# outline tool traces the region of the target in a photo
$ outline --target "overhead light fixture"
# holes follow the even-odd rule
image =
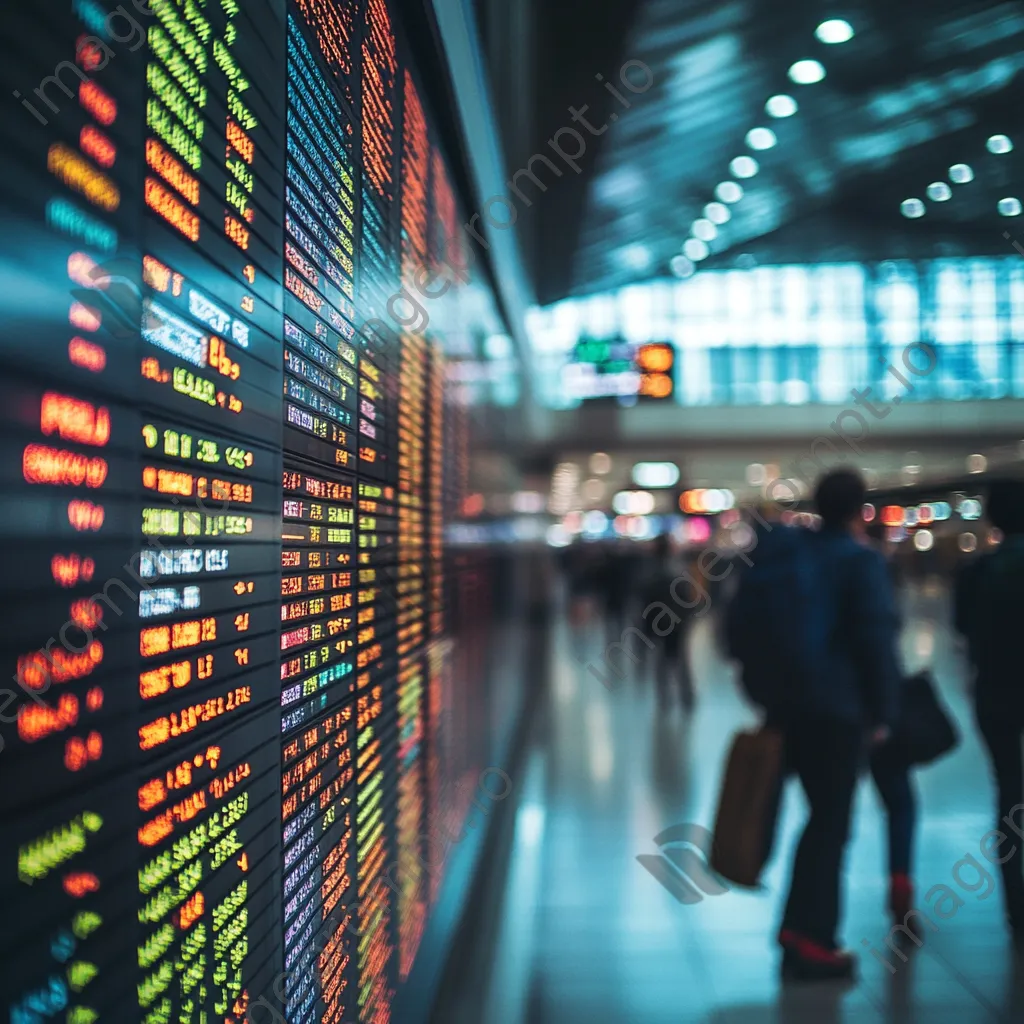
[[[719,202],[713,202],[706,205],[704,209],[704,216],[714,224],[719,225],[727,223],[731,218],[731,212],[727,206]]]
[[[924,216],[926,212],[926,208],[924,202],[917,198],[908,198],[901,203],[901,212],[907,219],[917,219]]]
[[[589,467],[591,472],[598,475],[606,475],[611,471],[612,465],[612,459],[607,453],[601,452],[594,452],[589,459]]]
[[[969,165],[962,163],[952,165],[949,169],[949,179],[955,184],[967,184],[974,180],[974,174],[973,170]]]
[[[744,190],[738,183],[731,181],[725,181],[716,186],[715,195],[717,199],[724,203],[731,204],[739,202],[744,197]]]
[[[670,263],[670,267],[673,274],[680,279],[687,279],[695,275],[696,269],[694,262],[685,255],[680,254],[673,257]]]
[[[1022,211],[1022,204],[1020,199],[1015,197],[1007,197],[1000,200],[998,204],[998,210],[1001,215],[1005,217],[1016,217],[1020,215]]]
[[[653,260],[650,250],[642,244],[635,243],[627,246],[618,253],[620,261],[627,269],[639,272],[647,270]]]
[[[1001,134],[997,134],[988,138],[986,145],[989,152],[998,155],[1002,155],[1011,152],[1014,148],[1013,142],[1008,136]]]
[[[718,234],[718,230],[715,225],[710,219],[702,218],[694,221],[691,230],[694,237],[703,241],[709,242],[715,239]]]
[[[988,464],[988,459],[982,454],[976,453],[968,456],[966,460],[966,467],[969,474],[978,474],[986,471]]]
[[[756,175],[760,169],[759,165],[755,159],[749,156],[744,155],[734,158],[730,164],[730,173],[734,176],[741,179],[747,179]]]
[[[796,100],[792,97],[786,94],[778,94],[769,98],[765,105],[765,110],[768,115],[775,118],[786,118],[796,114],[799,108]]]
[[[794,83],[802,85],[814,84],[823,80],[826,75],[825,67],[818,61],[813,59],[804,59],[796,62],[791,66],[788,73],[789,77]]]
[[[848,41],[854,37],[854,30],[848,22],[842,19],[830,19],[821,23],[816,30],[816,36],[820,42],[831,45],[840,44]]]
[[[946,182],[938,181],[928,185],[926,192],[929,199],[936,202],[944,202],[949,200],[952,195],[952,191],[950,187]]]
[[[775,134],[771,129],[763,127],[756,127],[748,132],[746,138],[746,143],[750,149],[759,151],[771,149],[777,144],[777,138]]]
[[[686,257],[695,262],[699,262],[707,258],[710,254],[710,250],[706,242],[697,238],[690,238],[685,243],[683,247],[683,253]]]

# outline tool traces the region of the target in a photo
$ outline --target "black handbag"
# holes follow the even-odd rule
[[[931,674],[927,671],[922,671],[904,681],[901,696],[901,713],[893,737],[894,743],[911,765],[925,765],[937,760],[954,749],[959,742],[959,733],[955,724],[938,695]]]

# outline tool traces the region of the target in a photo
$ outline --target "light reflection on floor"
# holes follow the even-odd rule
[[[762,894],[726,893],[689,906],[678,903],[636,860],[636,854],[657,851],[652,838],[671,824],[712,822],[724,752],[736,728],[753,721],[714,646],[710,622],[702,623],[694,637],[693,661],[699,704],[690,719],[678,704],[660,708],[649,680],[632,679],[611,693],[583,669],[577,657],[598,652],[601,631],[593,626],[573,632],[564,621],[558,626],[549,709],[527,776],[484,1024],[746,1024],[860,1022],[952,1024],[1024,1019],[1024,976],[1002,926],[998,891],[986,900],[958,889],[964,904],[905,965],[886,949],[884,826],[876,796],[866,780],[857,798],[856,835],[848,857],[849,898],[844,931],[847,944],[862,953],[862,980],[852,988],[780,986],[773,944],[792,850],[803,816],[802,796],[794,787],[787,791],[776,854]],[[942,592],[922,588],[910,595],[902,648],[908,671],[932,666],[966,737],[956,754],[919,775],[922,815],[916,872],[920,895],[937,882],[952,885],[954,868],[990,828],[991,790],[984,756],[971,727],[961,655],[946,625],[948,610]],[[861,940],[886,953],[895,973],[871,957]]]

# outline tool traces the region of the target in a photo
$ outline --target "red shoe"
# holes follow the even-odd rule
[[[782,974],[784,978],[801,981],[852,979],[856,974],[857,958],[849,951],[826,947],[789,929],[783,929],[778,937],[783,949]]]
[[[926,935],[913,905],[914,886],[908,875],[902,874],[895,874],[890,877],[889,908],[893,917],[894,924],[899,928],[906,928],[918,946],[922,945]]]

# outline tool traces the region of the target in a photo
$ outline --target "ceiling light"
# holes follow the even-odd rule
[[[648,269],[652,261],[652,256],[650,250],[642,244],[635,243],[627,246],[618,253],[620,261],[627,269],[642,272]]]
[[[673,274],[680,279],[687,279],[693,276],[696,270],[694,263],[686,256],[681,254],[674,256],[670,262],[670,267]]]
[[[909,219],[916,219],[925,215],[926,209],[925,205],[922,200],[915,198],[908,198],[901,203],[901,213]]]
[[[695,238],[708,242],[713,240],[718,236],[718,231],[714,224],[708,219],[697,219],[692,226],[692,233]]]
[[[754,150],[767,150],[773,148],[777,143],[777,138],[775,134],[771,129],[763,127],[756,127],[748,132],[746,138],[746,143],[748,147]]]
[[[949,167],[949,178],[955,184],[965,184],[974,180],[974,173],[971,167],[967,164],[959,163]]]
[[[966,462],[966,466],[968,473],[973,474],[983,473],[987,469],[988,461],[986,457],[979,453],[968,455]]]
[[[1021,199],[1014,197],[1008,197],[1000,200],[998,204],[998,210],[1001,215],[1007,217],[1015,217],[1020,215],[1022,211]]]
[[[696,238],[689,238],[683,246],[683,252],[686,257],[695,262],[699,262],[707,258],[710,253],[707,243],[700,239]]]
[[[744,192],[743,188],[738,183],[731,181],[726,181],[721,183],[716,187],[715,192],[716,198],[724,203],[733,204],[740,201],[743,198]]]
[[[812,59],[805,59],[796,62],[791,66],[788,73],[790,78],[794,83],[803,85],[814,84],[823,80],[826,74],[824,66],[819,61]]]
[[[592,472],[598,475],[606,475],[611,471],[612,465],[611,457],[607,454],[602,452],[596,452],[591,455],[589,459],[589,467]]]
[[[1012,140],[1006,135],[999,134],[991,136],[987,141],[986,146],[989,152],[998,155],[1006,154],[1012,151],[1014,147]]]
[[[759,170],[759,166],[756,160],[748,156],[744,155],[735,158],[730,164],[730,173],[736,177],[742,179],[750,178],[756,175]]]
[[[768,115],[775,118],[785,118],[794,115],[798,110],[798,104],[794,98],[786,94],[779,94],[769,98],[765,106],[765,110]]]
[[[827,44],[839,44],[849,41],[854,35],[854,30],[848,22],[842,19],[830,19],[820,24],[815,33],[820,42]]]
[[[704,216],[714,224],[721,225],[727,223],[731,218],[731,212],[727,206],[719,202],[713,202],[706,205],[704,209]]]
[[[940,181],[929,184],[926,191],[928,198],[936,202],[943,202],[947,201],[951,198],[952,190],[946,182]]]

